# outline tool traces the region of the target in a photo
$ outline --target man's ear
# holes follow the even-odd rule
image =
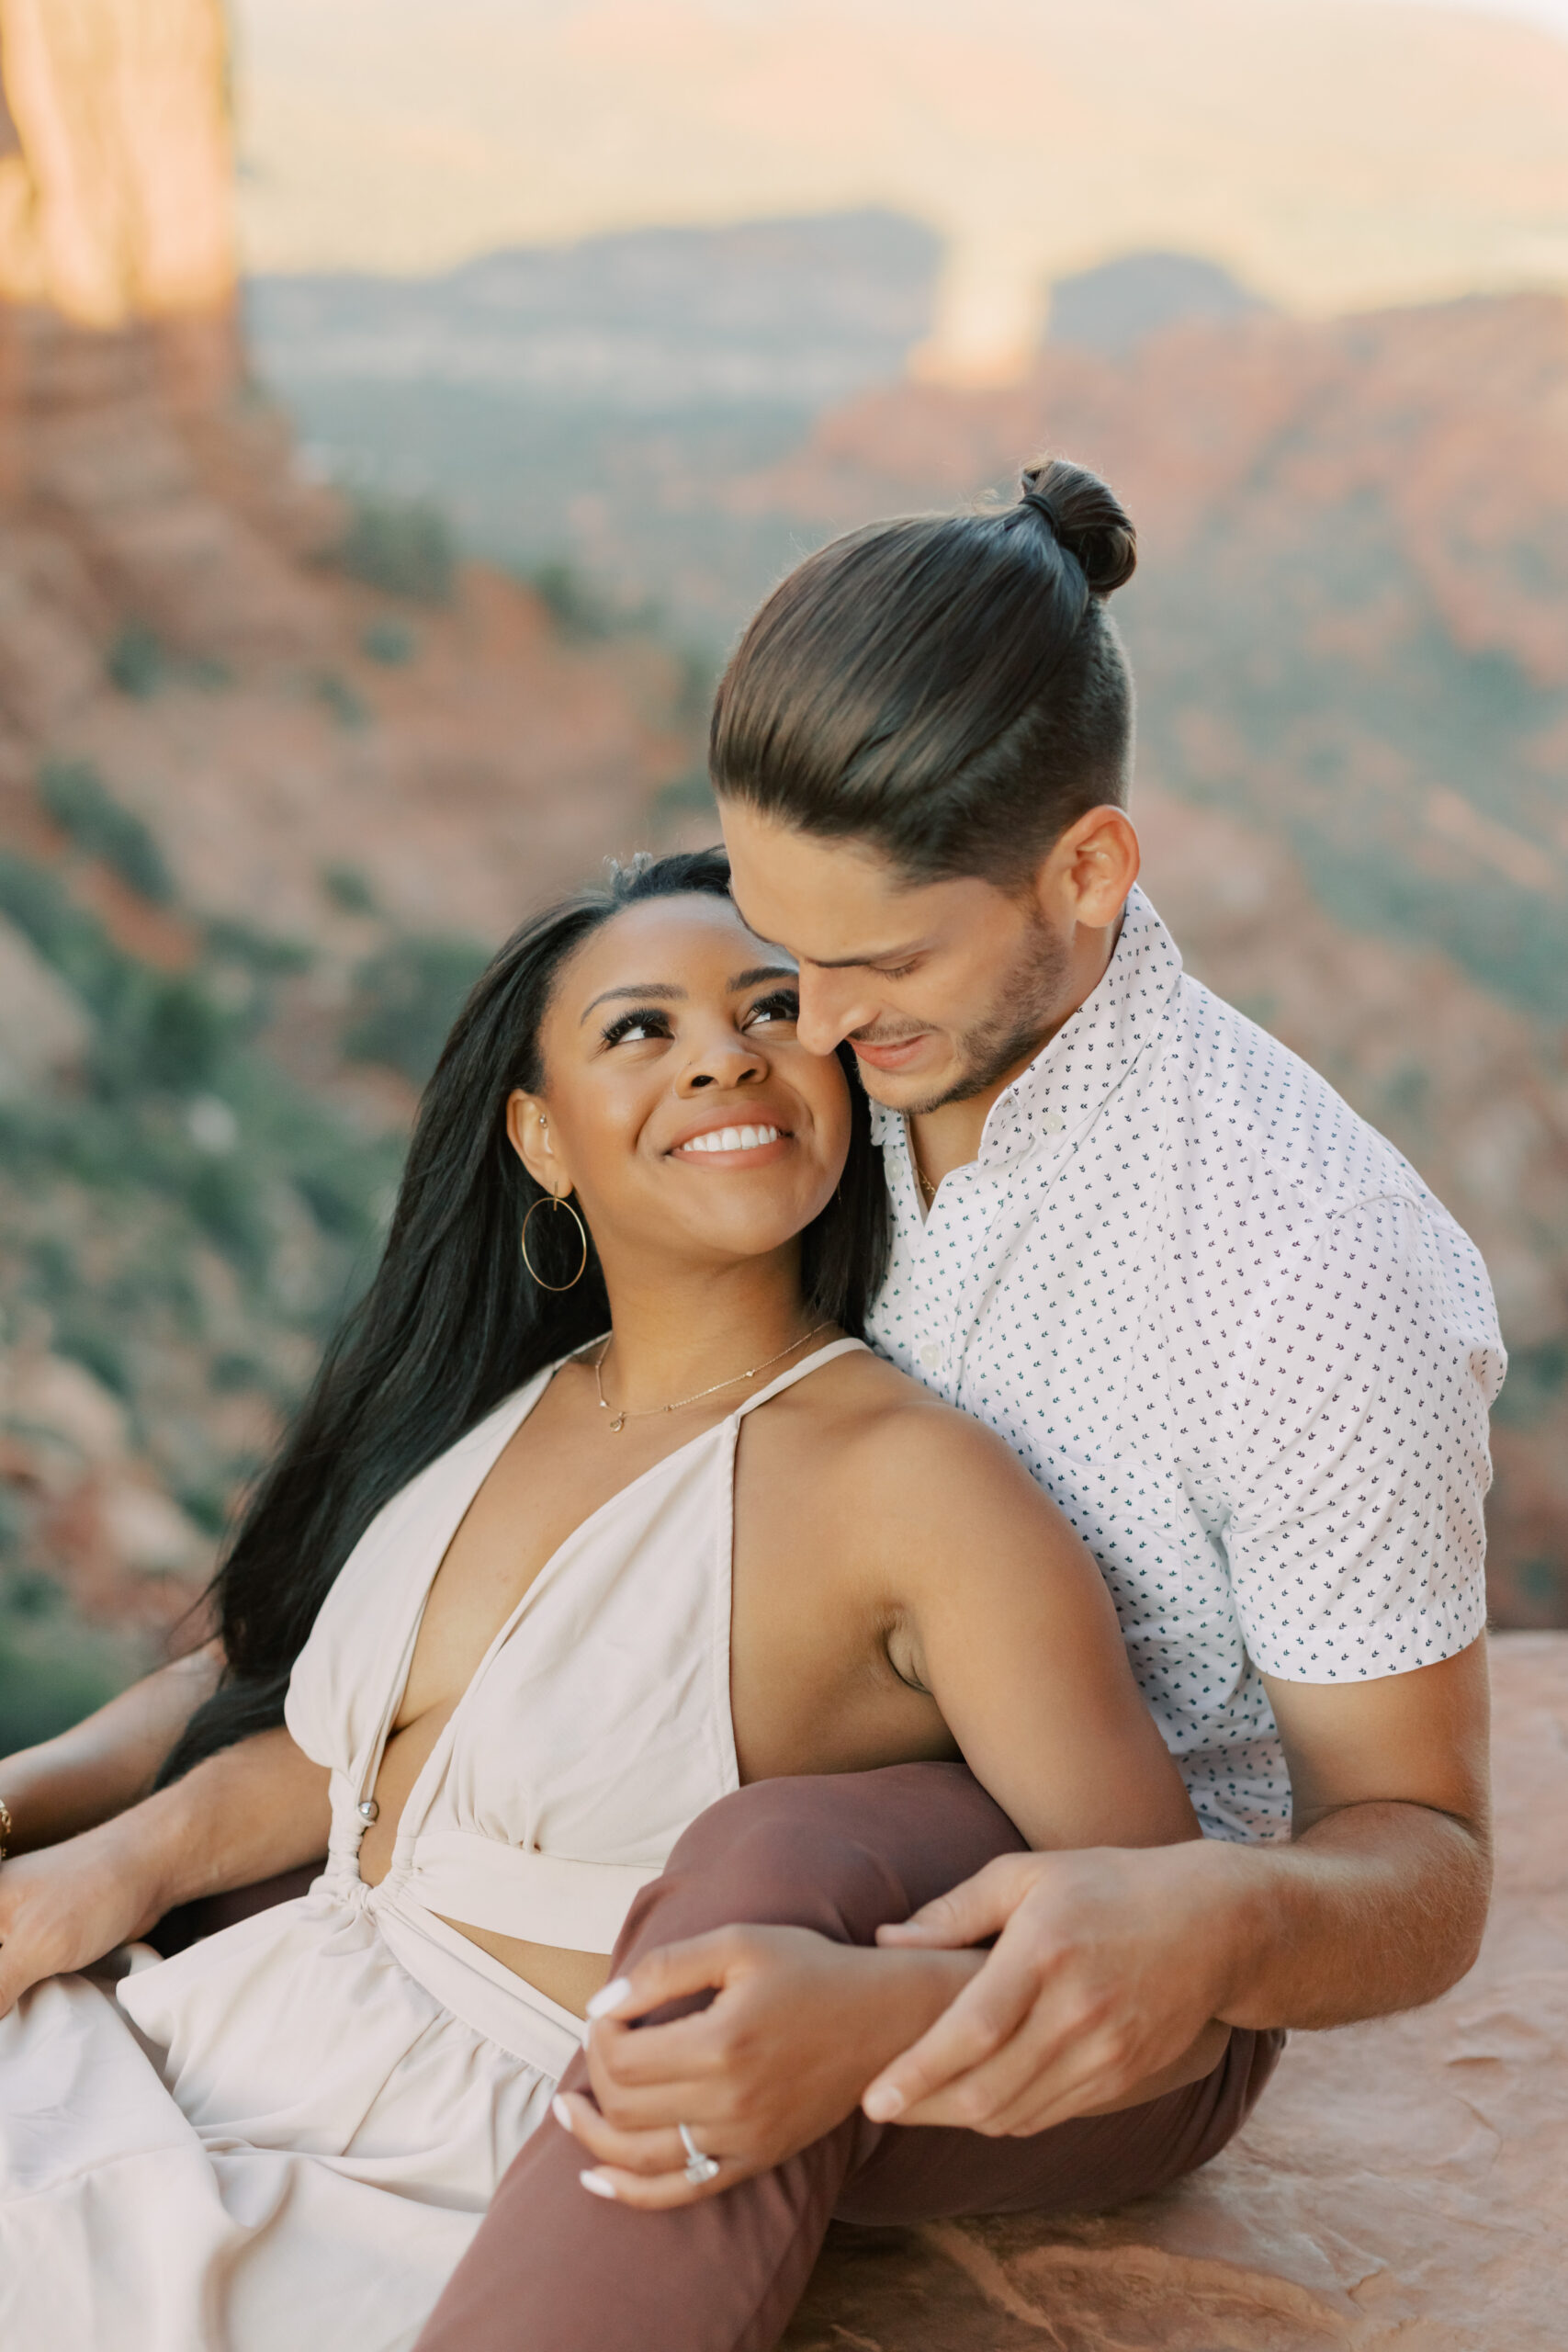
[[[515,1089],[508,1100],[506,1128],[510,1143],[530,1175],[551,1196],[563,1199],[572,1191],[572,1182],[557,1151],[547,1112],[538,1098]]]
[[[1087,811],[1055,842],[1037,871],[1035,895],[1043,916],[1056,928],[1067,922],[1089,929],[1104,929],[1116,922],[1140,871],[1141,856],[1137,835],[1126,810],[1108,803]]]

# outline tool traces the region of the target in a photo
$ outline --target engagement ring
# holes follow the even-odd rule
[[[685,2178],[694,2187],[705,2186],[717,2176],[720,2166],[719,2162],[701,2150],[687,2125],[681,2123],[677,2128],[688,2158],[684,2170]]]

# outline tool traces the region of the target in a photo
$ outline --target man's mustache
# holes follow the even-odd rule
[[[850,1033],[848,1041],[852,1046],[862,1044],[875,1046],[898,1044],[931,1033],[924,1024],[912,1024],[897,1028],[882,1026],[873,1026]]]

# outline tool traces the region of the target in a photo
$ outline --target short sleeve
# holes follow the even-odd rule
[[[1281,1243],[1280,1267],[1268,1286],[1224,1481],[1228,1504],[1224,1537],[1247,1652],[1264,1673],[1302,1683],[1382,1678],[1441,1660],[1465,1648],[1485,1625],[1483,1499],[1490,1482],[1488,1413],[1506,1368],[1489,1281],[1474,1246],[1435,1201],[1394,1193],[1307,1219]]]

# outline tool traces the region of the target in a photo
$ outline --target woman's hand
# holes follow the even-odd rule
[[[555,2114],[582,2145],[593,2192],[644,2210],[667,2210],[702,2200],[779,2163],[831,2130],[853,2110],[870,2076],[931,2024],[979,1966],[981,1955],[952,1952],[883,1952],[838,1944],[802,1928],[729,1928],[652,1952],[597,1997],[587,2055],[596,2104],[581,2094],[563,2094]],[[687,2156],[676,2126],[682,2121],[721,2168],[711,2183],[694,2188],[683,2177]],[[712,1990],[709,2007],[674,2021],[634,2030],[631,2021],[669,2003]]]
[[[9,1859],[0,1868],[0,2016],[7,2012],[25,1991],[47,1977],[88,1967],[118,1946],[145,1933],[164,1908],[157,1892],[146,1887],[136,1838],[124,1837],[113,1823],[40,1851]]]

